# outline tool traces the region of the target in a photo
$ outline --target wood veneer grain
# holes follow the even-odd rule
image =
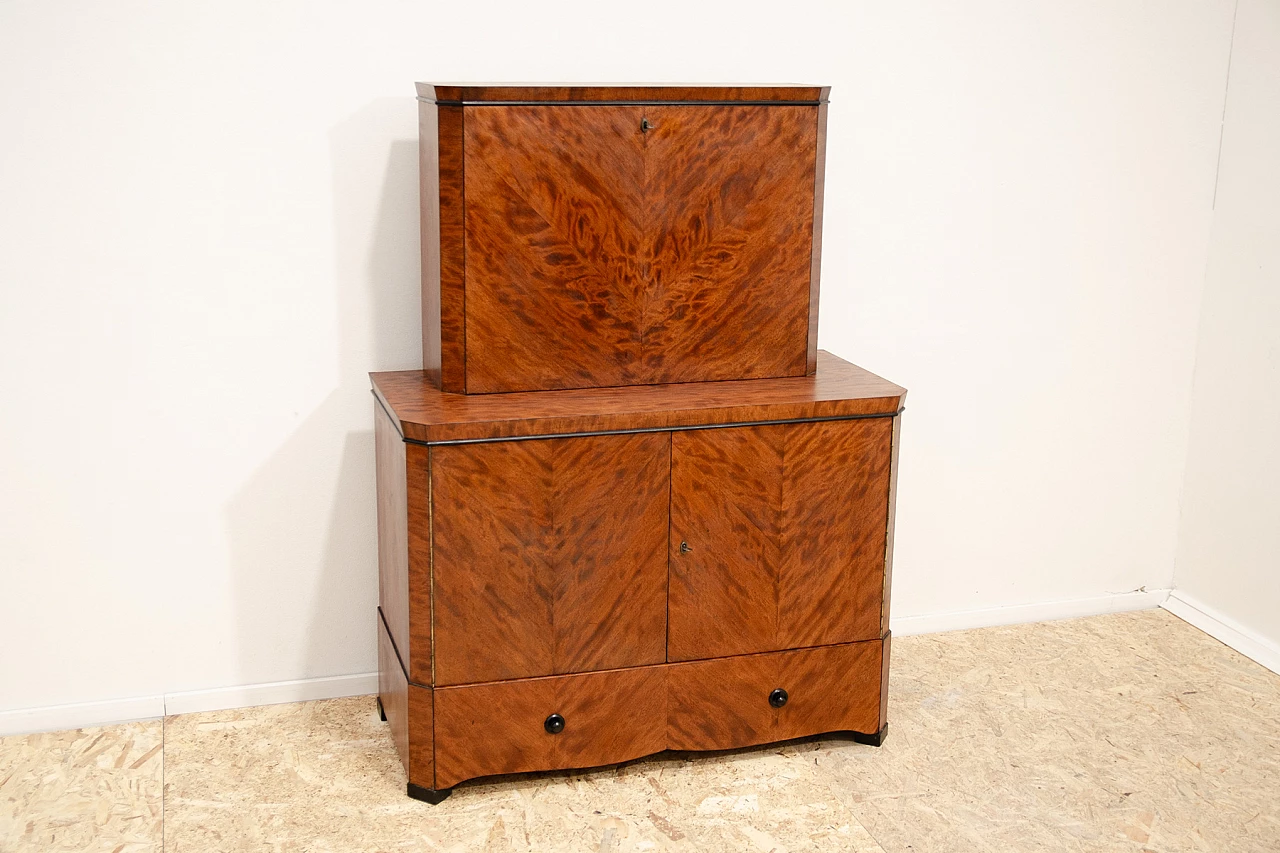
[[[643,109],[653,128],[644,136],[646,228],[643,237],[643,277],[648,285],[642,347],[646,373],[639,381],[663,383],[797,376],[805,374],[812,250],[817,107],[706,106],[658,106]]]
[[[487,439],[632,429],[663,429],[702,425],[897,413],[905,389],[821,350],[816,375],[789,378],[503,394],[499,396],[446,394],[434,389],[422,371],[371,373],[374,391],[399,420],[402,434],[409,440],[427,442]]]
[[[407,774],[409,783],[425,788],[432,788],[435,777],[435,740],[436,736],[433,689],[416,684],[409,684],[407,688],[408,717],[409,759]]]
[[[454,446],[433,448],[432,482],[434,555],[435,682],[438,686],[659,663],[665,659],[667,509],[669,490],[669,436],[662,432]]]
[[[432,621],[432,578],[430,480],[430,448],[419,445],[405,444],[406,470],[406,511],[408,535],[408,590],[409,633],[408,652],[403,646],[397,645],[403,655],[409,681],[431,685],[433,644]]]
[[[465,370],[466,354],[465,232],[464,221],[466,203],[464,193],[465,166],[463,112],[461,108],[421,104],[421,108],[438,110],[438,133],[437,137],[439,188],[438,202],[440,261],[436,296],[428,293],[431,283],[424,279],[424,306],[433,300],[439,303],[439,341],[429,340],[424,333],[424,348],[433,347],[437,350],[428,354],[424,349],[424,367],[430,358],[440,362],[440,388],[446,392],[463,393],[467,392]],[[425,211],[422,220],[424,228],[431,227]],[[430,202],[423,198],[424,209]]]
[[[810,284],[808,306],[807,352],[806,375],[813,375],[817,367],[817,343],[820,285],[820,269],[821,261],[827,127],[827,104],[823,103],[816,110],[816,135],[815,140],[816,154],[814,164],[815,170],[811,250]]]
[[[394,642],[407,653],[409,646],[409,582],[408,503],[406,469],[406,446],[398,432],[395,423],[375,399],[374,403],[379,587],[379,604]]]
[[[668,659],[675,661],[865,640],[880,636],[892,424],[889,418],[674,432],[672,439],[672,464]]]
[[[640,107],[521,106],[465,108],[466,188],[467,392],[476,393],[635,384],[647,380],[641,370],[643,280],[636,260],[644,238],[644,198],[645,158]]]
[[[379,610],[377,618],[378,656],[379,665],[378,678],[378,692],[384,715],[389,725],[398,754],[407,774],[410,770],[408,684],[384,620],[385,614]]]
[[[666,732],[666,666],[657,666],[436,689],[436,788],[446,788],[472,777],[521,772],[595,766],[617,763],[663,750]],[[560,714],[566,723],[560,734],[549,734],[543,726],[550,714]]]
[[[850,731],[870,734],[879,731],[882,666],[882,641],[876,640],[850,644],[668,665],[667,748],[681,750],[708,750],[729,749],[829,732]],[[769,703],[769,694],[778,687],[788,691],[788,701],[777,709]]]

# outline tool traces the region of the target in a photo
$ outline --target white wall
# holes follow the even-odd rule
[[[1234,643],[1274,668],[1280,665],[1280,108],[1280,6],[1267,0],[1240,0],[1231,64],[1218,185],[1195,373],[1191,434],[1175,573],[1179,595],[1265,647],[1251,649],[1237,637]]]
[[[820,344],[910,387],[900,485],[894,611],[902,616],[1076,598],[1169,585],[1186,439],[1194,337],[1205,259],[1232,10],[1230,2],[924,2],[552,4],[267,3],[57,2],[9,0],[0,9],[0,469],[0,710],[372,671],[376,590],[371,413],[365,372],[418,366],[415,79],[795,81],[832,84]]]

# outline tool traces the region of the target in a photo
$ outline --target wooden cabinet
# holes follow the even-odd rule
[[[713,91],[675,87],[462,87],[419,84],[421,146],[424,366],[438,388],[465,394],[806,375],[814,370],[827,90],[821,87],[721,87]]]
[[[427,798],[476,776],[614,763],[666,749],[721,749],[829,732],[846,732],[875,743],[883,729],[888,649],[886,611],[895,430],[904,390],[823,352],[815,377],[480,396],[442,394],[420,371],[376,374],[383,639],[381,690],[414,793]],[[390,614],[404,614],[410,662],[403,662]]]
[[[904,389],[816,348],[827,89],[814,86],[536,86],[419,84],[423,369],[374,374],[379,576],[379,701],[415,797],[437,803],[457,784],[476,777],[611,764],[667,750],[721,750],[826,733],[878,745],[886,729],[890,583],[896,462]]]

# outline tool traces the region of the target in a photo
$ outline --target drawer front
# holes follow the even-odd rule
[[[881,636],[893,418],[880,418],[679,431],[672,436],[670,568],[668,660],[685,661],[876,639]]]
[[[435,768],[437,788],[447,788],[465,780],[481,776],[558,769],[591,767],[625,761],[665,749],[666,707],[666,666],[633,669],[436,689],[435,694]],[[562,719],[563,728],[553,733],[552,714]]]
[[[668,717],[667,746],[672,749],[697,750],[729,749],[835,731],[876,732],[881,728],[882,664],[886,639],[851,644],[669,665],[668,670]],[[781,696],[770,698],[775,690],[786,691],[785,704],[779,703]]]

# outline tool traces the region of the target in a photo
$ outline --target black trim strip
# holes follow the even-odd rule
[[[696,106],[816,106],[829,103],[829,100],[660,100],[656,99],[640,100],[485,100],[478,101],[468,100],[434,100],[418,96],[417,101],[448,107],[491,106],[679,106],[683,105]]]
[[[408,683],[414,683],[409,681],[408,672],[397,646],[394,637],[387,624],[385,615],[381,609],[381,605],[377,605],[377,610],[380,622],[387,635],[397,659],[397,662]]]
[[[405,443],[426,446],[463,445],[515,441],[611,435],[617,435],[758,426],[884,418],[894,418],[906,410],[904,406],[895,412],[771,420],[765,420],[643,428],[538,434],[528,435],[428,441],[404,437]]]

